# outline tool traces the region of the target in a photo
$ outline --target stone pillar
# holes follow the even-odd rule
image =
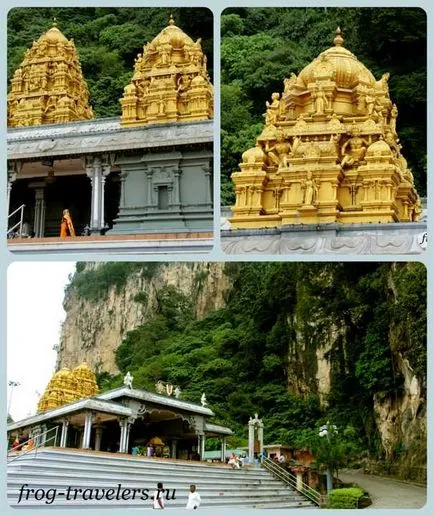
[[[103,160],[100,156],[91,156],[86,158],[86,173],[91,182],[91,205],[90,232],[93,233],[100,233],[104,226],[105,201],[104,197],[105,185],[105,178],[110,174],[110,164],[105,156]]]
[[[60,447],[61,447],[65,448],[67,444],[67,435],[69,423],[69,421],[66,417],[63,421],[61,434],[60,443]]]
[[[179,208],[181,203],[180,198],[180,179],[181,169],[179,168],[175,168],[174,170],[174,174],[173,195],[173,206],[177,208]]]
[[[46,206],[44,194],[44,190],[46,186],[46,182],[34,182],[29,184],[29,188],[34,188],[35,192],[35,206],[34,215],[33,230],[35,234],[35,237],[43,237],[45,229],[45,214]]]
[[[201,461],[202,459],[201,455],[202,445],[202,434],[198,434],[197,439],[197,453],[199,454],[200,458]]]
[[[212,187],[211,176],[212,168],[209,166],[204,166],[203,169],[205,177],[205,202],[208,204],[212,204]]]
[[[202,436],[201,443],[200,456],[201,460],[204,460],[205,452],[205,448],[206,436],[204,433]]]
[[[83,449],[90,449],[90,442],[92,426],[92,414],[91,412],[87,412],[85,416],[85,421],[83,437],[82,446]]]
[[[101,447],[101,443],[103,427],[102,425],[99,425],[95,426],[95,445],[94,447],[95,451],[100,451]]]
[[[32,435],[34,440],[34,444],[36,448],[37,447],[41,444],[41,427],[39,426],[37,426],[32,429]]]
[[[124,449],[125,433],[125,429],[126,429],[125,425],[125,421],[126,420],[123,419],[119,420],[120,430],[119,450],[117,451],[120,453],[124,453]]]
[[[249,463],[253,464],[254,460],[254,424],[252,419],[250,419],[248,425],[249,423],[248,435],[249,439],[248,446],[248,453]]]
[[[262,455],[264,450],[263,445],[263,425],[262,421],[258,423],[258,437],[260,449],[259,453]]]
[[[303,489],[303,475],[302,471],[298,471],[297,469],[296,478],[296,487],[297,491],[302,491]]]
[[[151,168],[146,167],[147,187],[147,206],[148,208],[152,206],[153,198],[152,192],[153,188],[152,182],[153,172]]]
[[[119,453],[127,453],[128,451],[129,442],[130,422],[126,419],[121,419],[119,422],[121,431],[120,432]]]
[[[227,438],[223,437],[221,439],[221,451],[220,458],[221,462],[225,462],[225,458],[226,452],[225,447],[226,449],[226,439]]]
[[[124,208],[126,205],[125,185],[126,179],[128,175],[128,173],[126,172],[122,172],[120,175],[121,186],[120,203],[120,208]]]
[[[173,439],[171,443],[171,458],[176,459],[177,457],[177,439]]]

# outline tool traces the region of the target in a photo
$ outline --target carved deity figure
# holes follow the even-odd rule
[[[129,388],[132,389],[132,383],[134,378],[130,373],[129,371],[128,371],[123,380],[124,385]]]
[[[352,135],[342,146],[341,151],[343,156],[341,164],[342,168],[346,167],[346,166],[350,167],[357,164],[363,160],[366,152],[367,147],[369,146],[369,142],[365,139],[360,136],[360,130],[358,127],[354,127],[350,130]]]
[[[375,96],[371,93],[373,92],[369,92],[366,94],[365,101],[368,116],[374,115],[375,100],[376,102]]]
[[[288,155],[291,150],[290,144],[286,141],[284,133],[282,130],[279,130],[277,134],[276,141],[274,145],[270,145],[270,141],[268,139],[265,146],[265,151],[268,155],[269,160],[278,167],[282,167],[286,168],[288,165]]]
[[[204,407],[208,405],[206,398],[206,397],[205,393],[202,393],[201,400],[201,405]]]
[[[304,182],[303,186],[304,192],[304,205],[311,206],[316,199],[318,194],[318,187],[315,180],[313,180],[312,175],[312,171],[308,171],[307,178]]]
[[[393,134],[396,134],[396,123],[398,114],[398,110],[396,104],[393,104],[390,114],[390,129]]]
[[[316,114],[324,114],[324,110],[328,108],[328,100],[324,91],[321,86],[320,86],[315,98],[315,106]]]
[[[265,121],[266,125],[273,125],[276,123],[279,113],[280,102],[279,97],[280,99],[280,94],[275,91],[272,95],[272,103],[266,101],[267,110],[265,116]]]

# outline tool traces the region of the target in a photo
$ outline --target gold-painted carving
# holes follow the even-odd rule
[[[56,123],[64,123],[73,121],[90,119],[94,117],[92,109],[89,105],[89,96],[87,84],[84,80],[76,48],[72,39],[68,41],[58,28],[54,21],[53,27],[41,36],[38,41],[34,41],[32,47],[26,51],[24,59],[20,66],[15,72],[13,76],[7,102],[8,112],[7,116],[8,127],[17,127]]]
[[[390,98],[388,86],[389,73],[385,73],[379,80],[348,50],[343,47],[344,40],[338,28],[332,47],[323,52],[299,73],[283,80],[283,93],[274,92],[266,105],[264,129],[257,139],[256,146],[243,153],[239,171],[232,174],[236,197],[231,223],[234,228],[276,227],[285,224],[344,222],[342,223],[405,222],[417,221],[421,213],[421,203],[415,188],[412,174],[403,155],[396,128],[398,109]]]
[[[200,39],[195,42],[178,27],[171,16],[168,25],[149,43],[144,46],[143,53],[138,55],[135,60],[134,73],[130,83],[124,89],[124,94],[121,100],[122,110],[121,126],[138,126],[146,124],[164,123],[179,121],[194,121],[211,119],[213,115],[213,88],[207,72],[207,57],[202,53]]]
[[[37,410],[38,413],[53,409],[78,400],[84,398],[94,396],[99,393],[95,375],[90,369],[88,365],[84,363],[73,370],[64,368],[54,374],[48,384],[38,403]]]

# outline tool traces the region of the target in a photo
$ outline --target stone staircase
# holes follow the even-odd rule
[[[190,484],[196,484],[202,499],[202,507],[277,508],[315,508],[314,504],[261,468],[246,467],[234,471],[229,466],[165,459],[151,459],[127,455],[48,448],[43,448],[19,457],[7,465],[7,489],[8,503],[13,507],[72,507],[76,508],[107,507],[123,508],[128,507],[152,508],[152,496],[158,482],[163,482],[165,489],[169,489],[169,498],[166,502],[166,509],[185,508]],[[146,492],[142,489],[148,489],[149,498],[145,500]]]

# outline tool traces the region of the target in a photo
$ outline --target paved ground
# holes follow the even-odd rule
[[[381,508],[422,508],[426,502],[426,488],[403,482],[379,476],[365,474],[359,470],[343,470],[339,472],[339,478],[345,483],[349,483],[354,482],[361,486],[364,490],[368,492],[373,503],[368,508],[376,509]]]

